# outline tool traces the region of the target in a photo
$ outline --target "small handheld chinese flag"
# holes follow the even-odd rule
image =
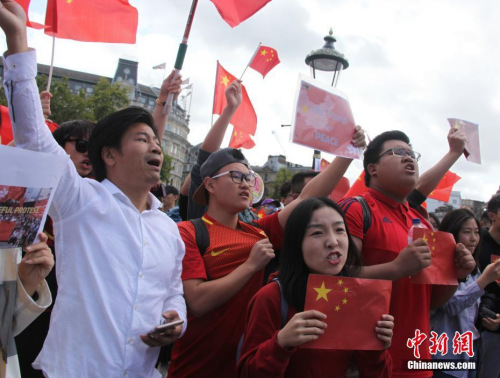
[[[411,277],[411,282],[416,284],[457,285],[457,269],[454,262],[454,258],[456,243],[452,234],[447,232],[427,230],[428,229],[415,228],[413,235],[413,239],[424,239],[428,244],[431,254],[431,265]]]
[[[211,0],[217,9],[222,18],[233,28],[253,15],[268,3],[272,0]]]
[[[392,287],[392,282],[384,280],[361,279],[345,277],[309,274],[304,310],[317,310],[327,315],[326,322],[328,326],[323,334],[317,340],[303,344],[302,348],[325,349],[360,350],[382,350],[384,345],[376,336],[375,327],[383,314],[389,314],[389,305]]]
[[[249,63],[249,67],[261,73],[264,78],[268,72],[278,64],[280,63],[277,52],[276,50],[270,47],[260,45],[256,52]]]
[[[48,0],[47,5],[45,24],[46,24],[45,34],[54,35],[59,38],[70,39],[79,41],[90,42],[125,43],[134,44],[136,41],[136,37],[138,21],[138,14],[137,9],[129,4],[128,0]]]
[[[451,171],[447,171],[441,180],[433,191],[429,194],[428,198],[439,200],[444,202],[448,202],[454,185],[462,178]]]
[[[242,102],[231,118],[230,123],[234,125],[234,130],[229,147],[238,148],[233,146],[238,146],[246,148],[251,148],[256,144],[251,140],[250,135],[255,135],[257,124],[257,116],[249,98],[245,87],[241,84],[242,96]],[[227,103],[225,93],[227,86],[233,81],[237,79],[222,67],[219,62],[217,64],[217,69],[215,89],[213,108],[213,114],[221,114]]]

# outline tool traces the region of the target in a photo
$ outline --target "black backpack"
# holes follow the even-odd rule
[[[364,197],[360,196],[356,196],[354,197],[350,197],[343,200],[338,203],[344,213],[345,214],[353,203],[357,202],[361,205],[363,218],[363,236],[366,236],[366,233],[371,226],[372,219],[371,215],[371,211],[369,206]]]

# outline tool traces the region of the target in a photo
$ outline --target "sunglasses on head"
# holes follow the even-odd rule
[[[88,151],[88,141],[79,139],[67,139],[66,142],[75,142],[75,148],[77,152],[84,153]]]

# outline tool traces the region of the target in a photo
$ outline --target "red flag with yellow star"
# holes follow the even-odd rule
[[[217,9],[222,18],[232,27],[236,26],[250,17],[272,0],[211,0]]]
[[[249,66],[260,73],[265,77],[268,72],[278,64],[280,63],[277,52],[276,50],[270,47],[261,45],[256,52],[250,61]]]
[[[256,144],[251,140],[250,135],[255,135],[257,124],[257,116],[249,98],[245,87],[241,84],[242,94],[242,102],[231,118],[230,123],[234,126],[234,130],[229,147],[238,148],[233,146],[238,145],[245,148],[251,148]],[[217,65],[217,69],[213,109],[213,114],[221,114],[227,103],[225,95],[226,87],[237,78],[231,74],[222,67],[218,61]]]
[[[317,310],[327,315],[325,333],[316,340],[302,345],[302,348],[325,349],[360,350],[380,350],[384,347],[382,341],[376,338],[375,327],[383,314],[389,314],[389,305],[392,287],[392,282],[384,280],[361,279],[345,277],[309,274],[305,304],[305,310]]]
[[[447,171],[441,180],[436,187],[427,197],[445,202],[448,202],[450,198],[451,192],[455,183],[459,181],[461,177],[451,171]]]
[[[70,39],[79,41],[90,42],[127,43],[134,44],[136,40],[138,17],[137,9],[129,4],[128,0],[48,0],[47,6],[45,23],[46,25],[45,34],[54,35],[59,38]]]
[[[447,232],[438,231],[434,231],[426,229],[416,228],[413,232],[413,240],[424,239],[428,244],[431,254],[431,265],[411,277],[411,282],[416,284],[457,285],[457,269],[454,260],[456,243],[452,234]]]

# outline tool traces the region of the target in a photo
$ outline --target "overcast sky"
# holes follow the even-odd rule
[[[350,66],[340,77],[338,88],[347,93],[356,122],[364,128],[372,138],[385,130],[399,129],[408,134],[415,150],[422,153],[419,170],[425,171],[447,151],[448,118],[459,118],[479,124],[482,164],[478,165],[461,158],[452,170],[463,178],[454,187],[466,198],[486,201],[499,186],[499,134],[497,130],[500,106],[499,48],[500,42],[500,2],[491,0],[477,2],[461,0],[420,0],[403,2],[395,0],[273,0],[252,17],[233,29],[223,21],[210,0],[199,0],[182,74],[194,83],[189,140],[192,144],[200,143],[210,126],[216,64],[217,59],[231,73],[239,78],[259,42],[277,49],[281,62],[263,79],[259,73],[248,69],[243,78],[258,118],[255,148],[244,152],[253,165],[262,165],[269,155],[285,154],[290,162],[310,165],[313,151],[304,147],[292,145],[289,141],[290,128],[282,128],[280,124],[290,124],[299,73],[310,74],[303,60],[310,51],[323,46],[323,38],[332,26],[337,41],[335,47],[349,59]],[[162,70],[152,70],[152,66],[166,61],[168,68],[173,66],[191,4],[190,0],[130,0],[139,12],[137,45],[87,43],[56,39],[55,66],[113,77],[119,57],[139,61],[139,83],[159,86],[163,77]],[[29,44],[38,49],[38,62],[50,65],[52,39],[39,31],[29,31]],[[32,0],[30,19],[43,22],[47,0]],[[361,161],[355,161],[346,175],[352,182],[362,170]]]

